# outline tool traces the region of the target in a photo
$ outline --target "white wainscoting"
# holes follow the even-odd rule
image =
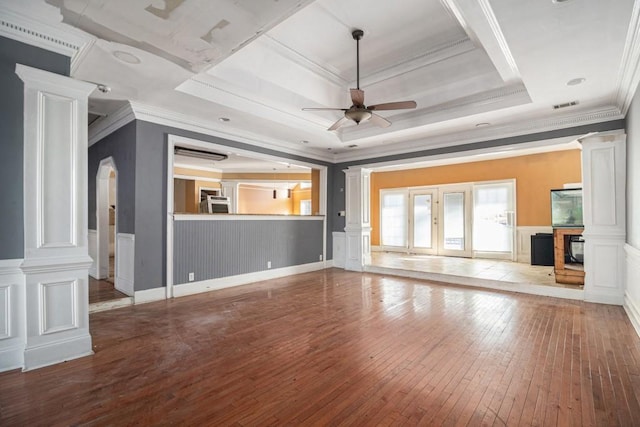
[[[0,372],[3,371],[19,368],[23,366],[23,357],[25,337],[24,334],[24,277],[19,267],[22,263],[22,259],[14,259],[12,260],[0,260]]]
[[[517,249],[516,247],[517,262],[529,264],[531,263],[531,236],[540,233],[552,233],[553,231],[552,226],[520,226],[516,228],[517,238]]]
[[[640,334],[640,249],[634,247],[628,244],[625,244],[624,249],[626,256],[626,285],[624,301],[624,308],[639,336]]]
[[[97,269],[97,253],[98,247],[97,234],[97,230],[88,229],[88,249],[89,255],[93,261],[89,269],[88,273],[92,278],[96,279],[100,279]]]
[[[115,288],[129,296],[134,296],[134,284],[135,238],[135,234],[118,233],[116,237],[116,242],[117,246],[116,250],[115,269]]]
[[[339,268],[345,268],[346,254],[345,247],[346,241],[345,232],[332,232],[333,248],[333,266]]]

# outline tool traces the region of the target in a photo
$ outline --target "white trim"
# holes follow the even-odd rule
[[[621,111],[624,116],[626,116],[640,80],[640,68],[637,66],[640,61],[640,2],[634,1],[631,17],[626,37],[617,83],[617,88],[615,96],[615,103]]]
[[[233,214],[174,214],[172,218],[176,221],[235,221],[272,220],[280,221],[299,220],[303,221],[306,220],[315,220],[319,221],[324,220],[325,216],[309,215],[255,215]]]
[[[0,350],[0,372],[2,372],[19,368],[23,367],[23,360],[24,344],[22,343]]]
[[[54,342],[47,343],[43,345],[27,347],[24,351],[24,364],[23,371],[27,371],[62,362],[75,359],[94,354],[91,350],[87,351],[86,349],[91,349],[91,336],[87,332],[79,336],[75,336],[69,339],[59,339]]]
[[[131,106],[134,112],[135,118],[152,123],[168,126],[234,141],[241,142],[254,146],[305,157],[312,157],[317,160],[331,162],[334,156],[319,149],[314,149],[307,147],[294,147],[288,142],[246,132],[240,132],[237,128],[235,134],[217,129],[220,124],[216,121],[200,119],[189,115],[131,101]],[[243,150],[233,148],[233,152],[239,152]],[[250,151],[254,158],[258,153]],[[173,135],[169,135],[176,138],[184,138]],[[227,150],[231,147],[225,146]]]
[[[174,200],[175,193],[174,184],[174,163],[176,139],[173,135],[169,134],[167,138],[167,167],[166,171],[167,181],[166,183],[167,189],[166,199],[167,203],[163,210],[166,212],[166,254],[165,262],[166,284],[166,298],[173,298],[173,266],[174,224],[173,225],[175,215],[174,212],[175,205]]]
[[[282,268],[261,271],[250,273],[207,280],[176,285],[174,287],[174,296],[178,297],[243,285],[298,274],[330,268],[333,264],[325,261],[317,262]]]
[[[115,223],[114,230],[117,235],[118,225],[118,221],[117,217],[118,205],[117,201],[118,195],[118,179],[119,173],[115,161],[110,155],[100,161],[96,174],[96,207],[97,247],[95,263],[95,271],[98,279],[108,278],[109,272],[109,246],[111,230],[109,224],[109,201],[110,169],[115,173],[115,194],[116,202]],[[114,260],[115,264],[114,269],[114,278],[118,275],[118,264],[115,260],[118,259],[116,239],[114,237]]]
[[[640,336],[640,309],[632,299],[627,295],[625,294],[623,307],[629,319],[637,334]]]
[[[133,298],[134,304],[140,304],[152,302],[167,299],[167,287],[159,287],[146,290],[138,291],[135,292]]]
[[[93,262],[93,260],[87,255],[85,256],[68,256],[52,257],[33,259],[26,259],[21,263],[20,268],[23,273],[28,274],[50,273],[77,270],[88,270]]]
[[[62,28],[32,18],[10,8],[11,2],[0,3],[0,35],[15,40],[46,50],[51,51],[72,58],[72,71],[84,56],[87,50],[92,46],[96,39],[84,32],[69,26]]]
[[[132,121],[134,121],[136,117],[129,103],[127,103],[112,114],[102,117],[90,125],[88,130],[89,134],[88,139],[88,145],[89,147],[114,132],[123,127]]]
[[[22,274],[22,270],[20,268],[23,262],[23,259],[8,259],[6,260],[0,260],[0,276],[5,275]]]
[[[196,181],[216,182],[218,183],[222,181],[221,180],[220,178],[213,178],[194,176],[190,175],[174,174],[173,177],[175,179],[191,180],[193,181],[198,180]]]
[[[412,278],[475,287],[504,291],[529,294],[576,300],[584,300],[584,291],[580,289],[574,289],[563,287],[542,285],[531,283],[516,283],[477,278],[436,273],[422,272],[382,267],[369,265],[364,267],[366,272]]]
[[[405,155],[409,153],[442,148],[452,149],[456,146],[487,141],[492,141],[519,136],[560,130],[573,127],[625,118],[617,106],[605,106],[597,109],[579,113],[574,113],[526,121],[514,122],[500,126],[496,125],[449,133],[442,135],[408,141],[404,143],[386,144],[361,150],[346,151],[335,155],[333,160],[335,164],[395,155]],[[411,163],[414,159],[396,160],[390,163]],[[566,137],[566,143],[576,138]],[[369,166],[379,163],[373,162],[362,166]],[[445,156],[450,156],[455,153],[448,152]],[[424,156],[420,159],[430,158],[432,156]],[[513,144],[518,147],[525,144]],[[501,149],[510,146],[500,146]],[[471,150],[466,150],[462,153],[467,153]],[[490,148],[495,151],[496,147]]]
[[[93,303],[89,305],[89,314],[97,312],[110,310],[114,309],[133,305],[134,301],[134,297],[125,297],[117,299],[101,302]]]
[[[99,279],[97,268],[97,257],[98,249],[97,230],[89,229],[87,233],[88,251],[89,255],[93,261],[89,269],[88,273],[92,278]]]

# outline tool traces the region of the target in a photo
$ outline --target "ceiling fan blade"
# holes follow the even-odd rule
[[[385,128],[390,126],[391,122],[384,118],[374,113],[372,113],[371,118],[368,120],[371,122],[375,125],[379,127]]]
[[[303,111],[347,111],[347,109],[339,108],[302,108]]]
[[[353,105],[358,106],[363,106],[364,104],[364,91],[360,89],[350,89],[350,92]]]
[[[345,117],[343,117],[337,121],[329,128],[327,129],[330,131],[336,130],[344,124],[350,120]]]
[[[373,105],[366,107],[370,110],[375,110],[377,111],[384,110],[412,109],[417,107],[416,101],[402,101],[400,102],[395,102],[385,103]]]

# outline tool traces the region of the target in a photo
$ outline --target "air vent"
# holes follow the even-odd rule
[[[176,146],[174,150],[174,154],[179,155],[190,157],[203,159],[215,161],[219,161],[227,159],[229,157],[225,154],[223,154],[212,152]]]
[[[558,109],[565,108],[573,106],[578,105],[579,102],[577,101],[573,101],[569,102],[560,104],[553,105],[553,109]]]
[[[347,147],[349,148],[355,148],[359,147],[355,144],[352,144]]]

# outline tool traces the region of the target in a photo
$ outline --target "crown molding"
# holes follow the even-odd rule
[[[505,125],[480,128],[408,141],[404,143],[386,144],[382,146],[335,154],[334,162],[339,163],[364,160],[395,155],[454,146],[493,140],[573,127],[625,118],[615,105],[583,112],[543,118],[535,120],[523,120]]]
[[[640,80],[640,2],[635,1],[633,7],[621,62],[620,70],[617,81],[615,97],[615,102],[624,116],[626,115],[634,96]]]
[[[243,143],[267,149],[320,161],[331,162],[334,157],[318,149],[300,149],[294,148],[285,142],[276,139],[254,134],[250,132],[234,129],[234,132],[223,131],[218,128],[219,124],[215,121],[199,119],[191,116],[132,101],[131,106],[136,119],[167,126]]]
[[[136,118],[130,104],[128,102],[114,113],[103,117],[97,120],[89,126],[88,133],[88,146],[92,145],[124,126]]]
[[[62,23],[54,25],[40,21],[10,8],[8,3],[0,4],[0,35],[8,38],[63,55],[71,58],[71,74],[73,74],[88,51],[95,42],[96,38]]]

